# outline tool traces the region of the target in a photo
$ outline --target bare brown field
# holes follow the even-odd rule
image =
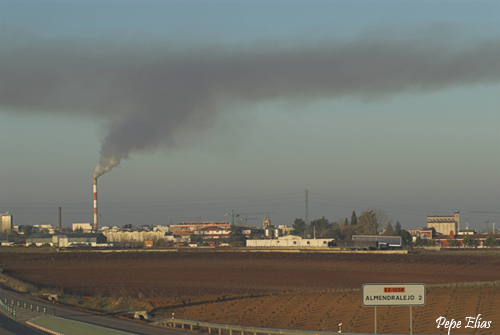
[[[222,323],[277,328],[336,331],[338,323],[342,323],[345,332],[374,332],[373,308],[362,307],[360,287],[365,283],[424,283],[428,285],[426,306],[413,308],[414,334],[444,334],[448,332],[437,329],[435,320],[440,316],[465,322],[466,317],[482,314],[483,320],[494,321],[489,329],[478,330],[462,327],[451,334],[500,334],[500,321],[498,314],[500,299],[499,282],[484,285],[477,282],[493,282],[500,279],[500,257],[494,254],[411,254],[405,255],[359,254],[270,253],[171,252],[167,253],[100,253],[75,252],[71,253],[0,253],[2,266],[10,276],[44,287],[53,287],[72,295],[129,296],[139,297],[138,301],[159,317],[170,317],[172,312],[179,318]],[[378,307],[378,333],[406,333],[409,326],[409,307]]]
[[[177,318],[227,324],[272,328],[326,331],[337,331],[339,322],[343,324],[342,328],[344,332],[374,332],[374,308],[363,306],[361,302],[361,290],[340,290],[338,291],[283,293],[254,297],[226,297],[226,300],[217,300],[218,296],[199,304],[199,299],[184,299],[184,303],[178,299],[151,298],[141,300],[148,303],[165,318],[170,317],[173,312]],[[413,326],[413,334],[448,334],[447,329],[437,329],[436,319],[441,316],[462,322],[462,327],[451,331],[451,334],[500,334],[500,319],[497,314],[500,307],[500,283],[494,284],[468,284],[431,286],[427,288],[426,306],[412,308]],[[379,334],[400,334],[409,333],[409,307],[377,307],[377,328]],[[465,328],[466,317],[475,317],[480,313],[482,320],[492,321],[490,329],[479,329]]]

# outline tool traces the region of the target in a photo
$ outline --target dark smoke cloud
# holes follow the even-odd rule
[[[320,97],[329,98],[352,95],[365,99],[379,98],[404,92],[411,93],[429,92],[462,85],[490,84],[499,82],[500,45],[497,38],[474,38],[458,43],[426,30],[425,35],[412,34],[410,38],[359,38],[348,42],[298,47],[288,47],[216,48],[170,50],[166,47],[114,47],[51,41],[2,51],[0,66],[0,101],[4,110],[9,109],[19,113],[39,111],[58,113],[79,113],[105,118],[108,122],[108,132],[102,142],[101,155],[94,177],[105,173],[135,152],[142,152],[175,145],[175,131],[180,128],[202,130],[213,123],[222,101],[232,100],[254,102],[279,98],[298,99],[305,101]]]

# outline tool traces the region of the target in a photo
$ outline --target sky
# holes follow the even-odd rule
[[[461,228],[483,229],[500,220],[500,1],[10,1],[0,0],[0,212],[12,213],[14,225],[58,224],[58,207],[62,207],[63,226],[93,221],[92,179],[97,176],[100,226],[158,224],[173,224],[185,221],[232,221],[231,213],[240,214],[234,222],[261,225],[266,213],[274,225],[292,225],[295,218],[305,218],[307,193],[309,221],[323,217],[335,222],[370,209],[383,210],[389,219],[407,229],[426,226],[426,215],[450,215],[459,210]]]

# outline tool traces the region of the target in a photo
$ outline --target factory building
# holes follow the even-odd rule
[[[13,222],[12,215],[11,215],[7,212],[8,213],[0,214],[1,220],[1,228],[0,232],[3,233],[5,233],[11,231],[13,227]]]
[[[70,234],[66,235],[46,234],[38,234],[30,236],[26,240],[26,246],[34,245],[39,246],[47,245],[61,247],[69,247],[73,245],[81,245],[96,246],[107,243],[107,238],[102,234],[88,233],[90,234]]]
[[[427,216],[427,228],[434,228],[438,234],[448,235],[451,231],[453,234],[457,234],[460,229],[459,212],[455,212],[454,215],[448,216]]]
[[[304,239],[298,236],[289,235],[273,239],[264,239],[246,240],[246,247],[298,247],[302,248],[306,247],[315,247],[313,248],[323,247],[328,248],[328,243],[334,239]]]

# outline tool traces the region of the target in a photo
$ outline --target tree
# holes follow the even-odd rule
[[[385,229],[384,235],[387,236],[395,236],[395,231],[392,226],[391,222],[388,222],[388,223]]]
[[[193,242],[199,242],[201,244],[203,241],[203,236],[200,234],[195,234],[193,233],[190,237],[190,241]]]
[[[15,242],[19,240],[20,240],[19,235],[16,231],[11,230],[9,231],[4,233],[4,238],[9,242]]]
[[[401,225],[398,220],[395,226],[395,234],[398,236],[402,236],[400,235],[402,230]]]
[[[357,224],[357,217],[355,212],[354,209],[351,216],[351,220],[350,225],[352,226],[356,226]]]
[[[465,236],[462,240],[462,245],[465,247],[474,247],[475,245],[475,240],[473,239],[469,236]]]
[[[25,237],[30,237],[28,236],[32,235],[33,231],[33,227],[29,225],[23,225],[21,229],[21,230],[23,233]]]
[[[377,216],[374,210],[367,210],[369,211],[365,211],[359,216],[357,224],[359,233],[363,235],[378,235],[379,224]]]
[[[330,227],[329,229],[322,231],[322,233],[320,236],[320,238],[332,238],[337,240],[341,240],[345,238],[345,236],[342,232],[341,228],[337,227]],[[347,226],[342,226],[345,227]]]
[[[348,226],[349,225],[348,218],[346,217],[344,222],[344,226]]]
[[[388,223],[393,221],[391,220],[390,220],[387,213],[383,210],[379,208],[374,208],[372,209],[376,216],[380,227],[382,227],[386,225]]]
[[[497,239],[496,240],[493,236],[489,236],[485,239],[484,244],[484,246],[489,247],[498,247],[499,245],[499,243]]]
[[[312,236],[314,232],[317,237],[321,235],[323,231],[325,231],[330,228],[330,224],[328,220],[323,216],[321,219],[317,219],[310,222],[309,231]]]
[[[294,222],[292,227],[293,229],[291,233],[293,235],[303,236],[305,231],[306,231],[306,224],[304,220],[299,218],[295,218]]]
[[[458,245],[458,241],[454,239],[449,238],[447,239],[448,245],[448,246],[453,247],[459,246]]]
[[[414,243],[415,246],[421,246],[423,243],[423,241],[421,237],[419,236],[417,236]]]
[[[73,233],[73,229],[71,227],[67,227],[62,229],[62,233],[67,234]]]
[[[155,241],[154,242],[154,247],[165,247],[167,246],[167,242],[164,238],[160,238]]]
[[[410,246],[414,243],[412,242],[413,240],[411,234],[406,230],[402,229],[399,236],[403,237],[402,238],[402,241],[404,246]]]
[[[246,240],[247,238],[244,236],[243,231],[243,227],[239,226],[231,226],[231,230],[229,238],[229,243],[234,246],[245,246]]]
[[[340,227],[340,235],[338,239],[341,240],[352,240],[352,235],[356,235],[357,233],[358,227],[350,225],[348,226],[344,226]]]

